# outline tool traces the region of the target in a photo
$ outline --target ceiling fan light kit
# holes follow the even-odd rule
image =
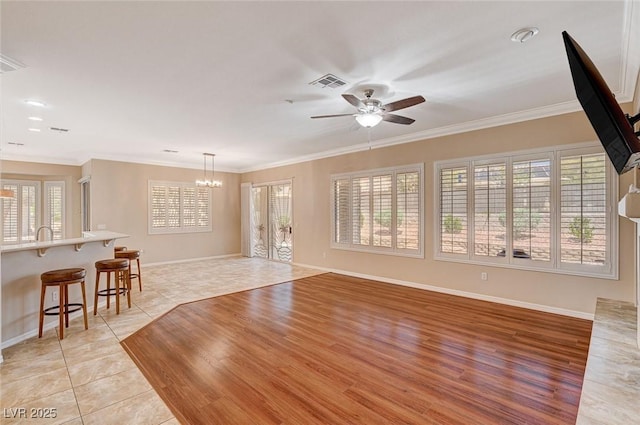
[[[359,114],[355,116],[356,120],[361,126],[366,128],[370,128],[375,126],[381,122],[383,117],[376,113],[366,113],[364,114]]]

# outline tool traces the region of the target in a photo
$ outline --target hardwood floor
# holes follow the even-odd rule
[[[182,424],[292,424],[309,425],[368,424],[575,424],[591,331],[591,321],[555,315],[334,274],[323,274],[269,287],[232,294],[181,305],[124,340],[122,344]]]

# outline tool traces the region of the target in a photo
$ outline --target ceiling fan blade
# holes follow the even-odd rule
[[[399,124],[403,124],[407,125],[411,124],[416,121],[415,120],[410,118],[393,114],[384,114],[382,117],[383,120],[386,121]]]
[[[359,109],[364,107],[364,104],[355,96],[351,94],[342,94],[342,97],[348,102],[352,105]]]
[[[382,106],[382,108],[387,112],[395,111],[409,107],[425,102],[425,98],[422,96],[416,96],[400,100]]]
[[[337,114],[333,115],[329,115],[315,116],[309,117],[313,119],[320,118],[326,118],[337,117],[348,116],[352,116],[355,114]]]

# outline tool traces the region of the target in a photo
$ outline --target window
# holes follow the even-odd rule
[[[1,183],[3,188],[12,190],[15,194],[14,198],[2,200],[0,204],[2,211],[2,244],[15,244],[35,242],[37,237],[36,232],[41,224],[48,226],[53,230],[53,240],[63,239],[65,235],[65,181],[44,181],[44,193],[41,193],[42,181],[5,180]],[[46,234],[40,237],[49,239],[50,235]]]
[[[91,214],[90,183],[90,176],[86,176],[81,179],[77,182],[80,184],[81,200],[81,214],[82,232],[89,232],[91,229]]]
[[[149,181],[149,234],[201,232],[211,231],[211,196],[210,189],[205,187],[197,187],[194,183]]]
[[[423,164],[411,166],[337,175],[332,176],[332,247],[336,248],[423,257],[422,239],[423,235]]]
[[[488,263],[509,267],[613,278],[617,278],[617,254],[613,249],[617,244],[617,216],[615,212],[617,188],[617,176],[599,147],[586,147],[577,149],[558,148],[552,151],[522,152],[499,158],[471,158],[457,161],[436,163],[436,191],[438,198],[438,210],[436,216],[436,258],[481,264]]]

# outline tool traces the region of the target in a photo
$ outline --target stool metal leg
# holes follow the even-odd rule
[[[119,314],[120,310],[120,273],[122,273],[122,271],[118,271],[114,272],[115,277],[116,293],[115,291],[116,297],[116,314]]]
[[[106,292],[107,296],[107,300],[106,305],[108,310],[110,307],[110,286],[111,272],[109,271],[107,271],[107,290]]]
[[[141,271],[140,266],[140,262],[139,258],[136,259],[137,263],[137,275],[139,286],[139,290],[142,291]]]
[[[64,284],[66,285],[63,285],[64,291],[64,296],[65,294],[64,301],[65,323],[65,327],[68,328],[69,326],[69,291],[68,284]]]
[[[93,311],[94,317],[97,313],[98,296],[99,286],[100,276],[100,272],[96,270],[96,280],[94,294],[94,313]]]
[[[65,298],[65,286],[62,282],[59,285],[59,332],[61,341],[64,337],[64,322],[66,310],[63,306]]]

